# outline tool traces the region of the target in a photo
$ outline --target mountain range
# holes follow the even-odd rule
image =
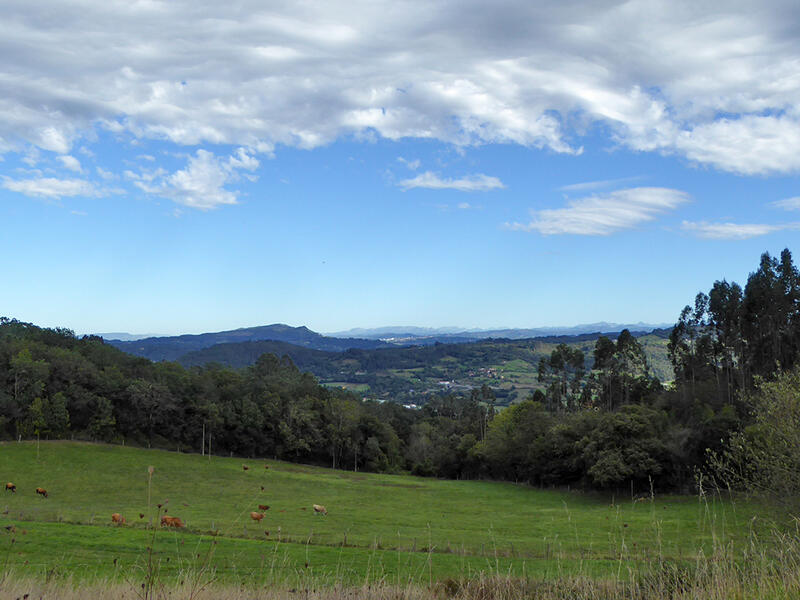
[[[343,338],[328,337],[312,331],[306,327],[293,327],[282,324],[269,325],[218,332],[174,336],[154,337],[130,340],[106,339],[108,343],[126,352],[156,361],[165,360],[177,360],[187,353],[204,349],[220,344],[263,341],[274,341],[285,342],[296,346],[334,352],[341,352],[352,348],[363,349],[372,349],[392,346],[386,342],[373,339]]]
[[[371,328],[355,328],[343,331],[326,333],[329,337],[350,338],[379,339],[396,343],[400,340],[424,339],[433,338],[440,340],[444,338],[460,341],[489,338],[522,339],[547,336],[578,335],[589,333],[601,333],[618,332],[624,329],[632,331],[651,331],[655,329],[672,327],[673,323],[650,324],[641,322],[631,324],[606,322],[598,322],[571,326],[561,326],[530,328],[505,328],[489,329],[450,327],[431,328],[411,326],[394,326]]]
[[[138,338],[131,334],[99,334],[110,344],[126,352],[156,361],[166,360],[170,361],[181,360],[184,356],[222,344],[235,344],[261,342],[277,342],[290,344],[297,347],[328,352],[342,352],[352,349],[368,350],[409,346],[425,346],[439,343],[450,344],[462,344],[488,339],[516,340],[558,336],[579,336],[588,334],[615,333],[627,328],[636,334],[642,334],[658,328],[654,325],[641,323],[627,325],[604,322],[563,328],[510,329],[458,331],[454,328],[386,327],[373,329],[353,329],[333,335],[323,335],[303,326],[297,327],[281,324],[244,328],[219,332]],[[256,350],[251,346],[246,354]]]

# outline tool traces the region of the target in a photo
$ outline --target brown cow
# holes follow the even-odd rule
[[[35,493],[41,495],[45,498],[49,497],[48,496],[48,492],[44,488],[38,487],[37,487],[35,491]]]
[[[180,528],[184,527],[184,525],[180,518],[176,517],[172,517],[165,515],[161,517],[160,522],[161,526],[168,526],[173,527]]]
[[[126,519],[118,513],[113,513],[111,516],[112,523],[119,524],[124,524],[126,523]]]
[[[17,492],[16,491],[16,485],[10,482],[7,482],[5,486],[5,490],[8,491],[10,490],[13,493]]]
[[[244,471],[250,470],[249,469],[249,467],[247,465],[243,464],[242,467]]]
[[[259,510],[260,510],[264,511],[269,510],[270,506],[268,505],[259,504],[258,506]]]
[[[252,520],[259,522],[263,519],[265,515],[263,513],[257,512],[252,512],[251,511],[250,516]]]
[[[320,505],[316,504],[313,504],[313,509],[317,515],[318,514],[327,515],[327,511],[325,507],[325,506]]]

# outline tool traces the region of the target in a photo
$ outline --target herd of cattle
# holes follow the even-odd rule
[[[5,490],[16,494],[17,487],[16,485],[8,481],[5,486]],[[47,499],[49,493],[44,488],[38,487],[35,489],[35,493],[42,496]]]
[[[185,526],[182,520],[178,517],[169,516],[165,514],[160,517],[160,527],[170,527],[181,528]],[[269,510],[270,505],[258,504],[259,512],[254,511],[250,512],[250,518],[255,521],[260,523],[265,516],[264,511]],[[113,524],[120,525],[126,524],[126,518],[119,513],[114,512],[111,516],[111,520]],[[315,514],[327,515],[327,510],[325,506],[313,503],[312,507]],[[42,496],[44,498],[48,498],[48,493],[46,489],[37,486],[35,493]],[[5,490],[14,493],[17,491],[17,486],[11,482],[5,484]],[[242,465],[244,471],[248,471],[250,466]],[[139,513],[140,520],[144,518],[144,513]],[[157,504],[159,511],[165,505]],[[265,469],[269,469],[269,465],[265,465]]]

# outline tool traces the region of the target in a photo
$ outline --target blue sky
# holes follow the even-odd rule
[[[386,325],[528,327],[596,322],[671,322],[694,295],[722,277],[744,283],[762,251],[796,250],[800,232],[800,98],[798,18],[790,3],[760,3],[711,12],[687,3],[569,3],[545,9],[508,1],[490,10],[481,3],[304,3],[268,10],[259,3],[141,2],[119,7],[102,3],[10,4],[0,29],[0,250],[5,258],[0,313],[42,325],[71,327],[77,331],[198,332],[280,322],[326,331]]]

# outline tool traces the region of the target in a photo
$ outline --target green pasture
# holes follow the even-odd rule
[[[369,391],[370,388],[368,384],[360,383],[356,383],[335,381],[333,382],[325,382],[321,384],[327,387],[344,389],[350,391],[361,393],[365,393]]]
[[[359,582],[379,579],[401,583],[487,572],[560,576],[571,573],[605,576],[659,557],[688,561],[724,545],[745,545],[760,522],[753,507],[716,498],[661,496],[633,503],[629,495],[599,495],[537,489],[507,483],[437,480],[407,476],[355,473],[266,460],[209,457],[127,447],[60,442],[22,443],[0,443],[0,480],[16,483],[17,493],[3,492],[0,504],[0,567],[42,574],[65,570],[78,577],[130,577],[140,572],[149,557],[168,577],[183,577],[185,572],[212,566],[222,578],[261,581],[313,576],[322,580]],[[150,530],[147,524],[165,511],[187,523],[184,530]],[[261,524],[249,516],[261,503],[271,506]],[[128,523],[121,527],[110,524],[112,512],[122,513]],[[313,503],[326,505],[328,516],[315,515],[311,507]],[[47,500],[34,494],[36,486],[48,489]],[[148,466],[153,467],[148,506]]]

